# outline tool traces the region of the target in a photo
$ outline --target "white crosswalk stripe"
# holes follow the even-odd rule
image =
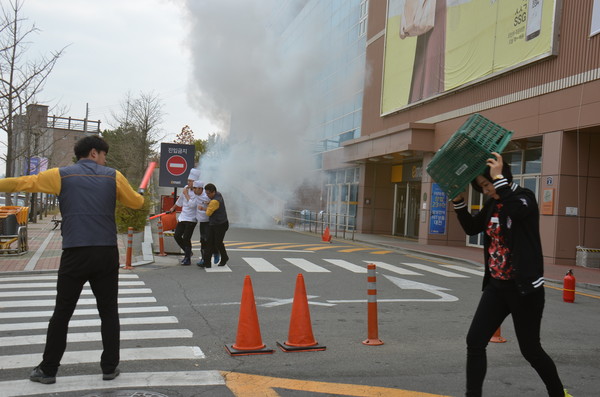
[[[276,267],[263,258],[252,258],[244,257],[243,260],[247,262],[255,271],[260,272],[281,272],[281,270]]]
[[[119,277],[119,296],[119,310],[121,329],[120,337],[122,344],[120,351],[121,361],[196,360],[206,358],[200,347],[188,343],[192,341],[193,334],[190,330],[177,327],[178,318],[168,315],[169,309],[165,306],[158,306],[150,288],[145,288],[145,283],[136,275],[122,273]],[[44,298],[56,295],[56,275],[32,275],[30,276],[0,277],[0,349],[0,370],[23,368],[32,368],[40,362],[46,339],[46,332],[55,300]],[[96,301],[93,297],[80,299],[69,325],[69,331],[67,335],[68,346],[60,365],[99,362],[102,351],[101,323],[96,306]],[[11,395],[27,395],[38,394],[33,389],[38,386],[28,380],[0,381],[0,395],[4,395],[6,389],[20,384],[24,386]],[[94,387],[92,382],[79,385],[81,390],[99,389],[106,385],[101,383]],[[92,295],[91,289],[87,283],[81,293],[85,296]],[[172,374],[187,373],[186,370]],[[61,376],[61,384],[65,383]]]
[[[307,273],[331,273],[330,269],[326,267],[321,263],[314,263],[320,261],[328,263],[344,270],[359,274],[363,274],[367,273],[367,264],[371,263],[376,265],[378,270],[383,270],[402,275],[413,276],[424,276],[425,272],[451,278],[468,278],[469,276],[460,273],[467,273],[475,275],[481,275],[484,273],[477,269],[452,265],[447,265],[441,264],[437,266],[405,262],[397,264],[392,264],[381,261],[362,260],[363,263],[357,264],[346,260],[336,259],[313,259],[284,257],[284,260],[303,271]],[[259,257],[242,257],[242,260],[255,271],[259,273],[280,273],[284,269],[289,269],[289,267],[282,264],[275,265],[265,258]],[[234,263],[231,268],[229,264],[221,267],[213,265],[213,267],[203,269],[209,273],[229,273],[244,268],[238,263]],[[411,269],[419,270],[419,272]]]
[[[432,266],[416,263],[401,263],[404,265],[412,267],[421,270],[429,272],[447,277],[454,278],[468,278],[468,276],[440,269]]]
[[[365,266],[359,266],[352,263],[344,260],[334,259],[323,259],[326,261],[332,264],[355,273],[367,273],[367,267]]]
[[[284,258],[285,260],[307,272],[313,272],[317,273],[322,272],[329,272],[331,271],[327,269],[317,265],[303,258]]]
[[[383,269],[388,270],[395,273],[403,275],[410,275],[421,276],[422,274],[423,273],[418,273],[411,270],[406,269],[393,265],[388,264],[388,263],[377,261],[365,261],[363,262],[375,264],[378,270],[379,269]]]

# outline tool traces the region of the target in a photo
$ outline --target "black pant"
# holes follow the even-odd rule
[[[46,375],[55,376],[66,348],[68,325],[74,311],[84,285],[88,281],[95,296],[101,321],[101,331],[103,350],[101,357],[101,368],[103,373],[113,373],[119,363],[120,333],[120,327],[118,311],[118,292],[119,252],[116,246],[95,246],[64,249],[62,254],[58,274],[56,303],[54,312],[49,322],[43,360],[40,365]]]
[[[543,349],[540,342],[540,328],[545,299],[545,292],[543,287],[528,295],[522,296],[513,281],[502,281],[491,279],[490,283],[485,287],[467,336],[467,388],[466,397],[482,396],[482,388],[487,368],[486,347],[490,339],[506,317],[511,314],[521,353],[536,371],[546,386],[549,396],[564,397],[563,387],[553,360],[549,357]]]
[[[187,255],[191,256],[191,239],[194,229],[196,226],[197,222],[181,221],[177,223],[176,228],[174,232],[174,239],[184,252]]]
[[[224,238],[229,226],[229,222],[225,222],[225,223],[217,225],[209,225],[208,229],[207,246],[203,253],[203,259],[205,264],[210,264],[211,259],[213,254],[218,251],[221,257],[220,265],[225,265],[228,261],[229,258],[227,253],[223,242]]]
[[[208,244],[207,240],[208,236],[209,222],[200,222],[199,226],[200,234],[201,252],[200,257],[202,258],[206,249]]]

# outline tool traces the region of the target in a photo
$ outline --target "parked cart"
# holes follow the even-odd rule
[[[0,255],[22,255],[28,251],[28,244],[27,227],[29,207],[15,206],[0,206]]]

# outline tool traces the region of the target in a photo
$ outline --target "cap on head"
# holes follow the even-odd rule
[[[188,180],[194,180],[194,181],[198,180],[200,176],[200,172],[199,170],[194,168],[195,169],[191,169],[190,172],[188,176]]]
[[[193,182],[193,187],[196,188],[204,188],[204,182],[197,180]]]

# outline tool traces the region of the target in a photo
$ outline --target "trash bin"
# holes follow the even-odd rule
[[[600,249],[594,248],[588,248],[577,246],[576,248],[577,252],[576,257],[576,265],[591,268],[600,268]]]

